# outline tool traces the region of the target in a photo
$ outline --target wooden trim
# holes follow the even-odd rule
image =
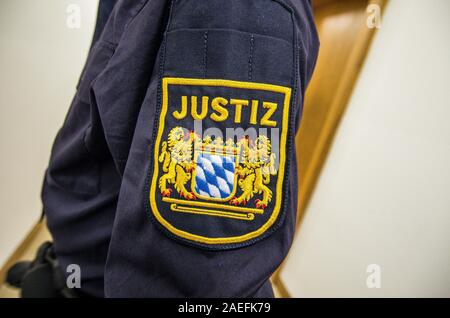
[[[312,155],[310,166],[305,174],[299,194],[299,202],[297,222],[297,230],[299,228],[315,187],[328,154],[339,124],[347,106],[352,94],[363,65],[368,53],[377,29],[371,29],[367,27],[363,27],[358,36],[349,58],[339,87],[333,101],[318,140],[317,144]],[[281,280],[280,273],[284,266],[284,261],[273,275],[273,280],[283,297],[290,297],[289,292]],[[367,5],[374,4],[380,5],[382,14],[385,10],[388,0],[368,0]]]
[[[280,271],[282,268],[282,266],[280,266],[275,272],[272,276],[271,281],[274,286],[278,292],[280,298],[290,298],[290,295],[285,286],[281,280]]]
[[[336,0],[313,0],[311,1],[312,3],[313,9],[315,10],[321,7],[322,6],[327,5],[335,1]]]
[[[27,235],[12,254],[6,261],[2,266],[0,270],[0,283],[3,283],[6,277],[6,273],[13,264],[19,261],[24,253],[35,239],[37,235],[45,226],[45,221],[40,221],[34,225]]]
[[[367,27],[363,27],[359,35],[346,66],[346,70],[343,76],[339,87],[318,140],[317,146],[315,147],[310,166],[306,173],[298,196],[303,199],[299,201],[297,224],[297,229],[300,225],[303,214],[307,207],[325,161],[327,157],[337,129],[350,99],[373,39],[377,29],[371,29]],[[379,4],[383,13],[386,4],[388,0],[369,0],[367,5],[374,4]]]

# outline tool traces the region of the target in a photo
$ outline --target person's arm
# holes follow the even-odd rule
[[[278,1],[270,0],[184,0],[170,1],[154,0],[148,2],[128,25],[106,70],[99,76],[93,88],[109,147],[114,156],[125,144],[121,129],[133,135],[126,161],[105,272],[105,292],[107,297],[267,297],[273,295],[268,279],[285,257],[292,243],[297,209],[297,164],[294,139],[300,121],[304,92],[311,75],[317,55],[318,43],[309,1],[303,0]],[[151,35],[157,26],[149,22],[160,16],[159,8],[170,2],[160,43],[153,42]],[[151,79],[144,86],[133,83],[137,68],[153,69]],[[141,105],[123,96],[138,91],[146,95]],[[128,115],[138,105],[140,110],[136,122],[129,122]],[[159,50],[155,62],[152,55],[140,54],[158,46]]]

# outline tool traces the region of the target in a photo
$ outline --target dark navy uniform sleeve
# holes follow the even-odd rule
[[[90,265],[104,266],[104,287],[106,297],[273,297],[269,278],[285,257],[291,245],[295,227],[297,200],[297,164],[294,139],[301,117],[304,92],[313,70],[317,55],[318,43],[308,0],[176,0],[120,1],[91,55],[80,85],[78,97],[57,140],[44,189],[49,226],[54,234],[58,254],[66,263],[79,256],[82,261],[91,252]],[[97,248],[107,255],[106,267],[94,253]],[[79,235],[70,241],[65,231]]]
[[[55,251],[63,273],[69,264],[78,264],[81,269],[81,292],[89,296],[104,297],[104,271],[123,173],[131,143],[135,125],[150,79],[164,28],[167,11],[166,1],[118,1],[111,13],[112,0],[101,0],[99,11],[99,19],[90,53],[66,119],[55,140],[49,164],[43,184],[42,199],[48,226],[54,240]],[[144,6],[153,13],[134,26],[132,25]],[[99,87],[94,91],[93,86]],[[105,25],[108,14],[109,18]]]

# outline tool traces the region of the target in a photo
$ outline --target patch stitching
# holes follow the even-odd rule
[[[253,77],[253,62],[254,56],[253,58],[254,50],[254,36],[255,35],[251,34],[250,39],[250,49],[249,60],[249,64],[248,79],[251,81]]]
[[[209,33],[210,32],[206,31],[204,33],[204,46],[203,51],[204,56],[203,57],[204,75],[203,75],[205,79],[207,76],[207,71],[208,61],[207,57],[208,51],[208,37]]]
[[[291,88],[269,84],[242,82],[226,80],[198,79],[174,78],[162,78],[162,92],[163,98],[158,128],[158,131],[154,145],[153,174],[149,195],[151,208],[153,215],[161,225],[173,235],[179,238],[186,239],[193,242],[206,244],[210,245],[242,243],[259,238],[270,229],[273,224],[275,224],[284,207],[282,192],[284,183],[284,171],[286,164],[286,148],[288,136],[291,111],[290,107],[292,94]],[[168,109],[168,85],[193,85],[216,86],[254,90],[260,90],[284,94],[284,100],[282,118],[282,128],[280,150],[280,164],[279,175],[276,186],[277,195],[274,209],[270,217],[266,223],[255,231],[247,233],[243,235],[231,237],[215,238],[206,237],[190,233],[176,228],[162,217],[158,210],[155,197],[157,184],[159,175],[159,168],[158,159],[160,152],[161,139]],[[200,211],[195,208],[189,208],[191,213]],[[249,215],[246,217],[250,218],[253,216]],[[186,211],[176,211],[179,212],[188,212]],[[179,209],[175,205],[175,209]],[[176,202],[171,203],[176,205]]]

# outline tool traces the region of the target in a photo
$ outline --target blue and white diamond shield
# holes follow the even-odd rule
[[[195,178],[193,178],[192,190],[201,198],[216,201],[223,201],[228,200],[235,195],[236,189],[235,167],[236,165],[236,156],[224,154],[217,154],[198,151],[196,157]]]

